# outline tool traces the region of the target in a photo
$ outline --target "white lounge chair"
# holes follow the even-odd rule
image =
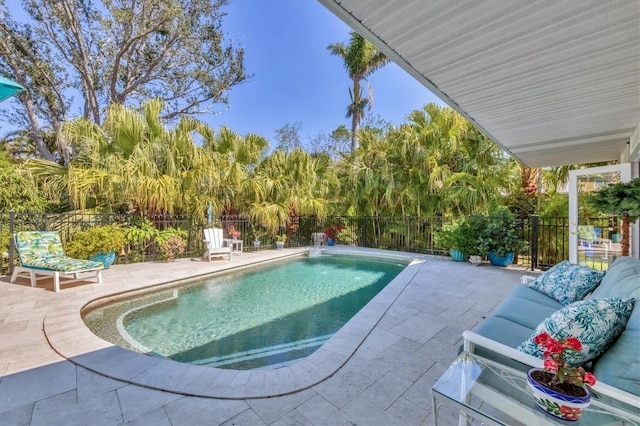
[[[102,262],[70,258],[65,254],[59,233],[55,231],[32,231],[30,232],[19,232],[14,235],[14,239],[19,256],[20,266],[15,266],[9,282],[15,282],[19,276],[28,277],[33,288],[37,285],[37,280],[52,277],[54,281],[54,291],[59,293],[61,284],[67,284],[88,279],[79,275],[86,273],[95,277],[98,283],[102,283],[101,273],[104,266]],[[66,277],[72,274],[72,278]]]
[[[219,257],[228,256],[231,261],[232,246],[224,246],[223,231],[221,228],[205,228],[204,231],[204,237],[203,241],[207,246],[207,250],[202,257],[208,258],[208,261],[211,261],[211,257]]]

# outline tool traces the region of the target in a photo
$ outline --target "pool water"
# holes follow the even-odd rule
[[[280,367],[311,354],[325,342],[403,270],[410,263],[407,259],[324,254],[320,256],[305,256],[214,277],[199,282],[109,303],[83,312],[83,320],[93,332],[105,340],[129,349],[182,362],[222,368],[238,369],[273,368]]]

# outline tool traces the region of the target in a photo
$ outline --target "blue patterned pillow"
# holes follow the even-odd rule
[[[596,270],[588,267],[574,264],[568,261],[564,261],[551,268],[528,285],[530,287],[556,300],[564,306],[582,299],[599,284],[604,276],[605,272]]]
[[[538,325],[532,336],[521,344],[517,349],[523,352],[539,358],[544,358],[542,349],[534,341],[535,336],[546,331],[553,338],[557,340],[573,336],[581,341],[583,350],[576,354],[568,354],[567,361],[572,366],[581,365],[598,357],[615,341],[625,328],[628,320],[633,310],[634,299],[618,298],[604,298],[602,299],[592,299],[576,302],[557,311]]]

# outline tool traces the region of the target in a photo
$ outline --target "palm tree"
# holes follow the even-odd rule
[[[391,61],[388,58],[374,47],[371,43],[355,32],[350,32],[351,39],[348,45],[341,43],[332,44],[326,48],[332,54],[342,58],[350,79],[353,81],[353,89],[349,89],[351,103],[348,105],[346,117],[352,119],[351,138],[351,149],[352,155],[359,147],[359,142],[357,134],[361,120],[365,117],[365,107],[368,105],[371,110],[373,99],[372,87],[368,84],[368,98],[362,98],[362,91],[361,82],[377,70]]]
[[[175,128],[167,128],[160,117],[164,102],[154,99],[144,103],[139,110],[114,103],[109,107],[104,122],[100,125],[83,118],[64,123],[62,127],[62,135],[76,150],[77,154],[67,167],[45,160],[33,159],[26,163],[27,169],[43,182],[43,188],[51,194],[66,194],[74,208],[84,210],[91,204],[102,210],[108,211],[121,206],[130,211],[136,211],[144,214],[205,212],[206,206],[205,196],[216,199],[221,183],[220,163],[215,155],[196,146],[193,133],[198,133],[202,139],[212,139],[213,131],[205,124],[190,117],[183,117]]]

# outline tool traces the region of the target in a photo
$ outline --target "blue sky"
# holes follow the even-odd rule
[[[226,8],[228,15],[224,18],[223,28],[230,38],[240,43],[245,48],[245,68],[254,76],[251,80],[233,88],[230,94],[230,109],[218,114],[202,117],[214,129],[224,124],[239,134],[256,133],[273,140],[276,129],[286,124],[301,123],[300,136],[315,135],[321,132],[329,133],[342,123],[350,129],[350,120],[345,118],[351,84],[341,58],[329,54],[325,47],[336,42],[348,43],[350,28],[318,2],[314,0],[233,0]],[[409,112],[431,102],[444,103],[395,64],[391,63],[373,74],[369,79],[374,91],[374,102],[371,114],[377,114],[396,125],[402,123]]]
[[[342,124],[350,128],[350,120],[344,117],[349,99],[348,89],[352,86],[340,57],[328,54],[327,46],[339,42],[348,43],[350,28],[315,0],[232,0],[225,8],[227,15],[224,19],[222,28],[228,38],[245,49],[245,66],[247,73],[254,75],[251,79],[232,88],[229,94],[230,108],[198,117],[214,128],[225,126],[242,135],[253,133],[266,137],[274,145],[275,130],[287,124],[301,123],[300,136],[304,142],[321,132],[328,134]],[[369,79],[374,91],[373,110],[369,112],[397,125],[402,123],[409,112],[431,102],[446,105],[393,62],[373,74]],[[0,135],[15,128],[0,120]],[[10,107],[8,101],[3,107]]]

